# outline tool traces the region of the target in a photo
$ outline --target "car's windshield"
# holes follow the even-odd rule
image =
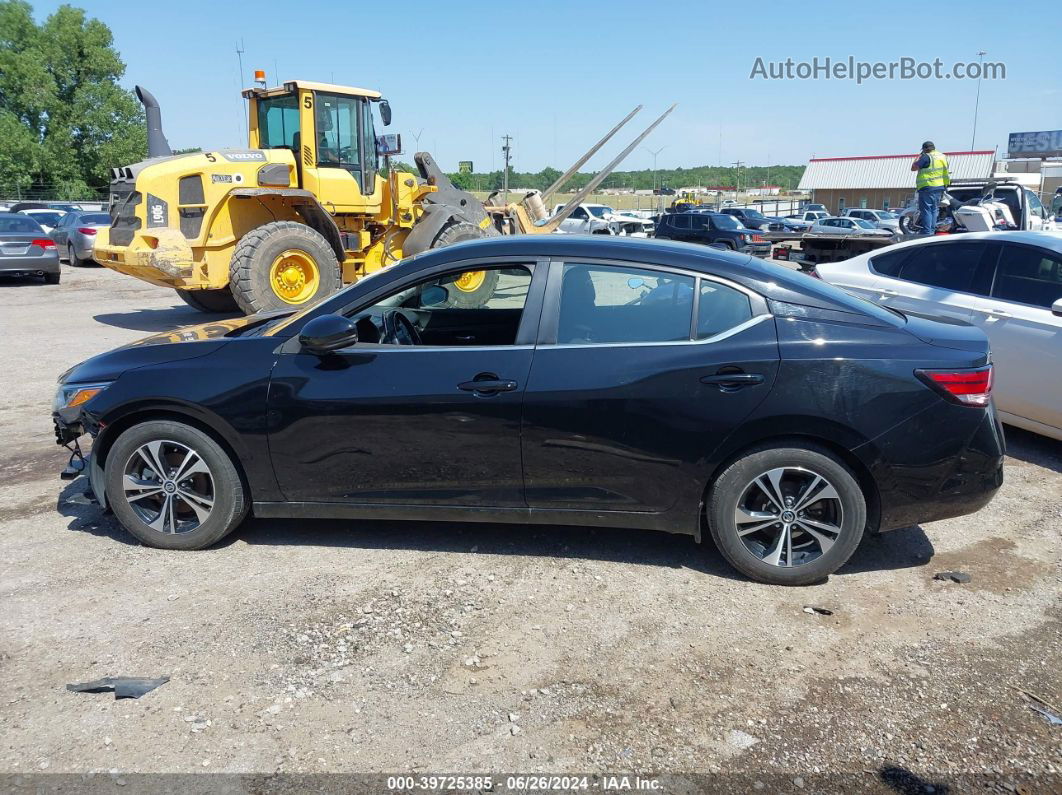
[[[77,220],[78,223],[83,224],[95,225],[104,224],[109,224],[111,220],[109,215],[105,213],[95,213],[80,216]]]
[[[872,229],[876,228],[872,223],[863,219],[857,218],[853,218],[854,223],[860,227],[868,229]]]
[[[746,216],[750,218],[757,219],[762,219],[766,217],[758,210],[751,209],[744,211]]]
[[[614,211],[613,208],[606,206],[588,206],[588,210],[595,216],[599,218],[603,218],[607,215],[611,215]]]
[[[892,212],[886,211],[880,211],[876,213],[879,220],[894,220],[898,218],[898,215]]]
[[[742,224],[735,218],[729,215],[721,214],[712,216],[716,226],[721,229],[737,229],[744,228]]]

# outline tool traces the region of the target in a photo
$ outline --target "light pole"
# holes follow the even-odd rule
[[[653,156],[653,189],[654,195],[659,195],[657,192],[657,158],[660,152],[662,152],[667,146],[665,145],[654,151],[646,147],[642,147]],[[661,200],[657,199],[658,209],[661,209]]]
[[[982,75],[983,77],[983,56],[987,53],[984,51],[978,51],[979,63],[979,72],[976,91],[975,104],[970,150],[974,151],[978,116],[979,104],[979,97]]]

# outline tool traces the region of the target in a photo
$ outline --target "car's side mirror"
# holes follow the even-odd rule
[[[629,288],[633,289],[637,289],[644,286],[645,282],[643,278],[637,277],[632,277],[627,280],[627,284]]]
[[[449,292],[445,287],[438,285],[434,285],[423,290],[420,295],[420,307],[425,308],[439,306],[445,304],[449,298]]]
[[[1053,315],[1062,317],[1062,297],[1053,302],[1051,309]]]
[[[299,342],[302,349],[307,352],[317,355],[321,355],[356,344],[358,340],[358,335],[355,323],[345,316],[333,314],[327,314],[312,319],[304,325],[299,335]]]

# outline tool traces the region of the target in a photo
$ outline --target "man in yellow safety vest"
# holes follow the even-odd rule
[[[925,141],[922,146],[921,154],[911,166],[911,171],[915,171],[919,213],[919,223],[924,234],[931,234],[935,232],[940,202],[946,187],[950,185],[950,178],[947,159],[944,154],[936,150],[933,141]]]

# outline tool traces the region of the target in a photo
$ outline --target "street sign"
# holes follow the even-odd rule
[[[1062,130],[1054,131],[1026,132],[1010,133],[1008,144],[1008,154],[1010,158],[1035,158],[1058,157],[1062,156]]]
[[[472,174],[474,170],[473,167],[473,161],[459,161],[458,165],[459,167],[459,173],[464,174]]]

